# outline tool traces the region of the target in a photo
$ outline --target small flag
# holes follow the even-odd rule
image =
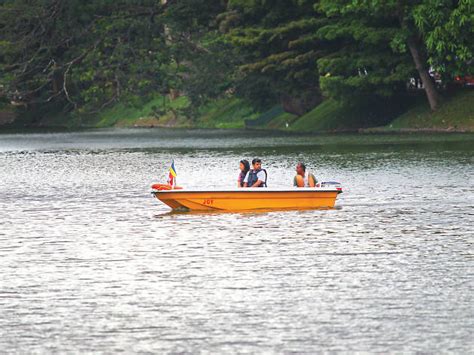
[[[174,166],[174,161],[173,159],[171,165],[170,170],[170,174],[174,177],[176,178],[177,176],[176,170]]]
[[[169,171],[169,179],[168,181],[169,185],[174,186],[176,185],[176,179],[177,175],[176,170],[174,166],[174,160],[172,160],[171,165]]]

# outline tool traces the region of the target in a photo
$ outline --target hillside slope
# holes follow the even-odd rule
[[[441,107],[435,112],[431,111],[427,103],[420,104],[403,114],[383,128],[387,130],[428,130],[465,131],[474,132],[474,90],[470,89],[466,89],[457,93],[454,96],[446,98]]]

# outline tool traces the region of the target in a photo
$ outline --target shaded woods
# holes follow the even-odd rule
[[[2,2],[0,6],[0,102],[20,107],[22,112],[34,112],[36,120],[47,114],[68,113],[93,114],[118,104],[141,106],[154,97],[186,97],[188,104],[178,107],[179,113],[191,118],[196,116],[199,109],[215,99],[236,98],[262,112],[278,105],[287,112],[300,117],[328,98],[341,102],[394,102],[407,92],[410,79],[420,82],[431,110],[437,110],[442,104],[443,89],[457,77],[473,75],[473,3],[468,0],[453,1],[433,0],[401,1],[342,0],[298,1],[230,0],[226,1],[182,0],[130,0],[108,1],[15,0]]]

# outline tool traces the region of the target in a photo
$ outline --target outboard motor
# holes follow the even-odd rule
[[[333,181],[324,181],[319,184],[321,188],[322,187],[327,187],[325,188],[331,187],[335,187],[337,191],[342,192],[342,187],[341,183]]]

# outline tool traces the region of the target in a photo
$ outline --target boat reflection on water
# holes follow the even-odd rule
[[[268,209],[246,210],[237,211],[215,210],[200,210],[178,209],[173,209],[160,213],[154,214],[153,217],[157,219],[164,218],[186,216],[210,216],[227,214],[232,215],[252,216],[256,216],[268,214],[273,213],[278,213],[288,211],[294,211],[309,212],[313,210],[317,211],[338,210],[342,210],[343,206],[338,204],[332,207],[313,209]]]

